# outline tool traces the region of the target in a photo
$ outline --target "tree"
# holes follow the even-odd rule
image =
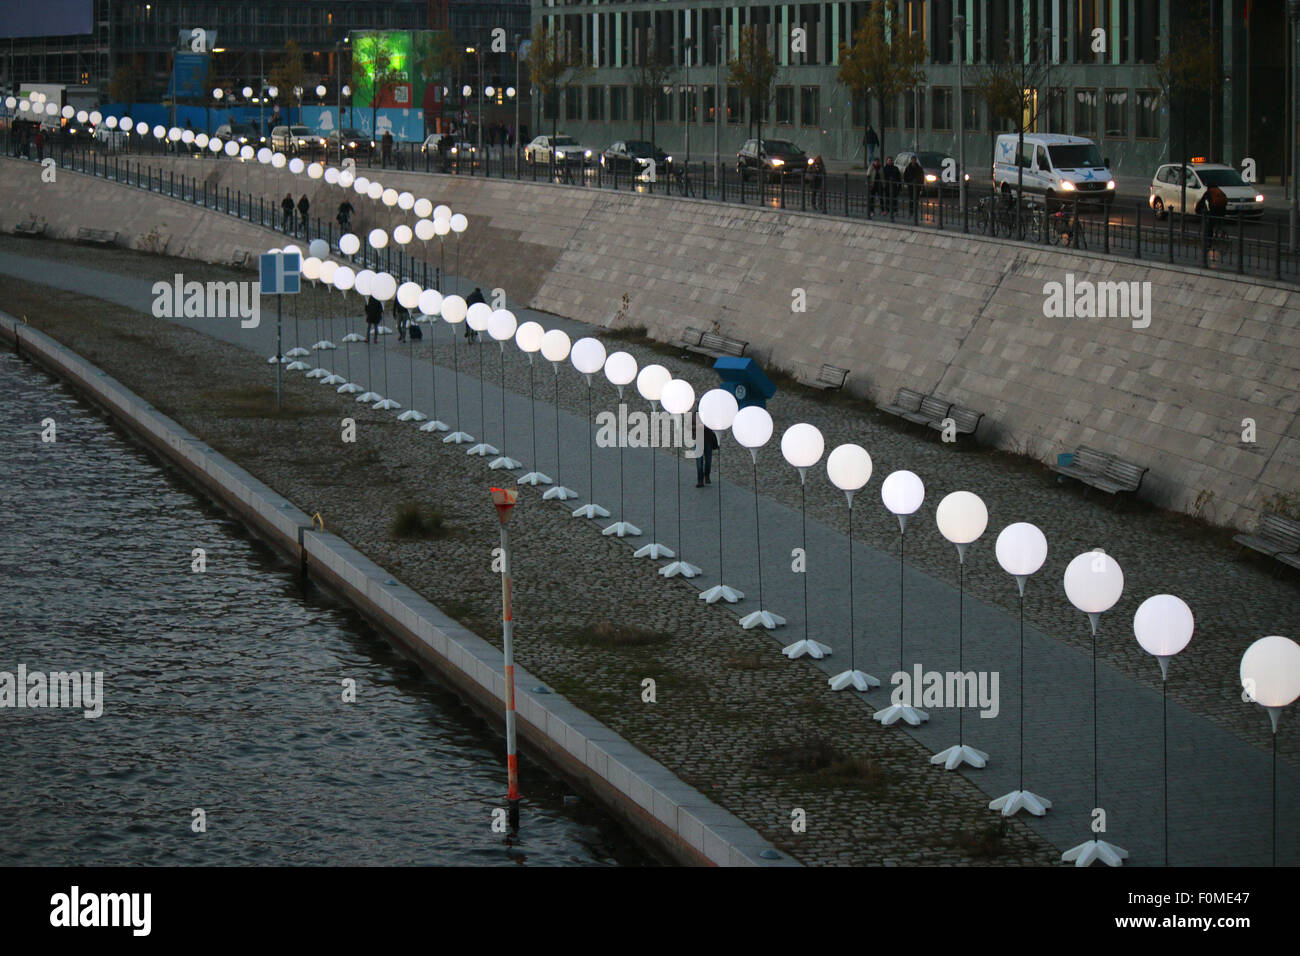
[[[757,127],[756,138],[758,142],[760,155],[762,142],[761,133],[762,121],[773,95],[777,69],[775,57],[765,44],[763,34],[753,26],[742,27],[736,56],[728,61],[728,83],[739,89],[741,96],[750,103],[750,124]]]
[[[657,107],[660,91],[667,82],[674,68],[670,50],[662,48],[655,40],[653,35],[646,31],[642,35],[635,78],[635,89],[640,90],[643,106],[640,116],[641,124],[641,135],[644,135],[644,121],[648,106],[650,118],[651,139],[652,147],[657,147],[656,129]]]
[[[359,61],[363,67],[363,80],[368,83],[372,115],[371,136],[378,140],[377,113],[380,102],[396,87],[407,79],[406,72],[393,66],[397,58],[386,46],[381,36],[373,36],[354,44],[353,57],[354,65]],[[355,90],[353,95],[365,96],[366,89]]]
[[[852,45],[841,44],[839,79],[854,95],[865,100],[874,97],[879,113],[883,113],[884,103],[897,101],[899,95],[923,83],[926,77],[923,67],[928,52],[921,33],[907,33],[897,28],[901,23],[897,0],[881,0],[871,6],[869,14],[854,33]],[[883,123],[879,134],[882,154],[884,150],[884,130]]]
[[[426,100],[422,105],[425,111],[427,132],[428,120],[435,114],[437,104],[443,101],[432,99],[432,91],[439,87],[448,87],[450,70],[455,64],[459,54],[455,39],[449,29],[429,32],[420,31],[414,34],[413,58],[418,64],[426,91]]]
[[[1040,39],[1036,48],[1032,41],[1024,51],[1013,52],[1015,47],[1009,37],[1002,54],[978,70],[975,86],[976,95],[986,103],[992,120],[1001,120],[1005,128],[1017,134],[1017,197],[1023,195],[1023,134],[1036,128],[1041,103],[1051,96],[1050,90],[1043,88],[1050,68],[1049,52],[1045,42]],[[997,135],[996,122],[990,122],[991,151]]]
[[[306,72],[304,68],[302,51],[296,40],[290,39],[286,44],[282,55],[273,66],[268,77],[269,84],[274,87],[288,99],[297,95],[299,109],[299,122],[301,122],[301,92],[306,81]],[[291,115],[286,117],[286,124],[292,124]]]
[[[548,31],[544,23],[539,22],[534,27],[527,59],[532,83],[541,95],[544,103],[549,97],[552,104],[552,139],[556,134],[558,119],[560,94],[574,86],[591,73],[591,69],[586,63],[581,50],[569,42],[569,34],[556,31]]]
[[[1183,164],[1190,159],[1188,147],[1188,115],[1189,107],[1212,94],[1217,74],[1217,67],[1210,23],[1203,17],[1184,24],[1173,38],[1168,50],[1156,62],[1156,77],[1168,115],[1169,156],[1172,161],[1175,154],[1172,118],[1176,109],[1181,117],[1181,155]],[[1184,175],[1180,198],[1180,210],[1186,220],[1186,179]]]
[[[115,70],[109,83],[109,92],[112,99],[124,103],[128,116],[136,101],[143,97],[149,86],[149,77],[138,55],[128,63],[124,63]]]

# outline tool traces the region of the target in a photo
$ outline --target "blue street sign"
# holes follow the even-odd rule
[[[259,258],[260,293],[264,295],[285,294],[298,294],[300,290],[301,256],[297,253],[262,253]]]

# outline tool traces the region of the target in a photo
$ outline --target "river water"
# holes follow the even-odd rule
[[[652,862],[614,823],[525,758],[521,761],[522,835],[513,845],[492,829],[493,810],[505,806],[504,742],[484,721],[366,626],[355,613],[314,589],[215,505],[197,495],[48,374],[7,352],[0,354],[0,497],[0,672],[103,671],[102,716],[88,720],[81,709],[0,709],[0,865],[643,865]],[[206,571],[193,571],[195,548],[205,551]],[[356,702],[343,702],[346,679],[355,680]],[[54,442],[41,441],[52,418]]]

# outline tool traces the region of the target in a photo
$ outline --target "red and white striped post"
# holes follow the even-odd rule
[[[506,727],[508,782],[508,825],[513,833],[519,830],[519,803],[518,774],[513,647],[513,626],[508,522],[517,500],[517,490],[494,488],[490,492],[499,517],[502,559],[503,651],[506,688]]]

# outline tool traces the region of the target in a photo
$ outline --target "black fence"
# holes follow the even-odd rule
[[[861,175],[767,177],[714,165],[710,160],[672,164],[652,177],[645,172],[606,167],[598,156],[568,163],[529,161],[521,150],[497,147],[468,155],[440,156],[416,143],[402,143],[386,155],[379,148],[346,156],[355,162],[357,172],[390,169],[444,175],[552,183],[571,187],[641,192],[909,225],[913,227],[992,236],[1019,243],[1052,245],[1130,259],[1183,265],[1300,283],[1300,256],[1288,246],[1285,221],[1255,221],[1240,217],[1156,215],[1144,201],[1119,201],[1092,209],[1079,202],[1048,210],[1039,202],[1006,200],[988,186],[969,186],[964,205],[954,189],[934,191],[903,187],[872,191]],[[149,158],[190,154],[198,165],[242,160],[148,137],[131,137],[130,148],[107,148],[86,135],[53,142],[43,150],[62,167],[122,181],[223,210],[269,227],[282,227],[279,208],[256,196],[210,196],[200,173],[171,182],[175,174],[151,168]],[[334,248],[338,232],[332,221],[315,219],[306,225],[313,237],[326,238]],[[299,154],[305,162],[339,163],[338,154]],[[26,144],[28,158],[38,159],[34,145]],[[23,152],[16,144],[7,144],[11,156]]]

